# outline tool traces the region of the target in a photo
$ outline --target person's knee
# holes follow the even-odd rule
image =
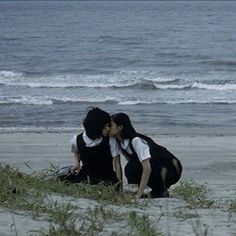
[[[166,167],[162,167],[160,172],[161,178],[164,183],[166,182],[167,170],[167,168]]]
[[[172,161],[172,163],[178,175],[180,176],[182,172],[182,166],[180,162],[176,159],[174,158]]]

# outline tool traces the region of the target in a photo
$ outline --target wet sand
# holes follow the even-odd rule
[[[208,196],[209,198],[222,203],[227,201],[236,199],[236,136],[194,135],[163,135],[153,137],[159,144],[163,145],[179,157],[183,165],[183,172],[182,179],[192,180],[198,184],[206,183],[210,190]],[[0,135],[0,161],[27,173],[32,173],[49,167],[50,163],[61,166],[69,165],[73,163],[73,156],[70,152],[70,138],[75,134],[71,133],[4,133]],[[196,235],[196,229],[203,230],[208,228],[208,235],[234,235],[236,231],[235,223],[236,219],[235,214],[231,215],[227,209],[220,208],[212,209],[198,209],[194,211],[200,217],[183,220],[176,217],[176,213],[181,211],[184,207],[184,202],[179,199],[172,198],[168,199],[156,199],[148,200],[146,207],[137,211],[148,215],[156,228],[160,230],[164,235]],[[11,226],[14,222],[19,235],[28,235],[28,231],[47,228],[49,224],[43,220],[33,220],[31,216],[20,212],[12,213],[5,209],[0,209],[0,235],[15,235]],[[125,227],[121,225],[119,226],[110,224],[106,226],[108,231],[117,228],[123,228],[119,235],[125,235]],[[83,203],[85,207],[90,205],[91,200],[79,199],[77,202]],[[124,207],[120,209],[125,212],[129,210],[129,208]],[[160,220],[156,222],[161,213],[163,215]]]

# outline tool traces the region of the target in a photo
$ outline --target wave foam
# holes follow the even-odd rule
[[[54,97],[56,98],[51,98],[54,104],[71,103],[117,103],[117,101],[116,99],[111,97],[97,98],[76,98],[60,97],[62,98]]]
[[[200,100],[194,99],[183,99],[185,98],[175,100],[173,99],[163,100],[144,98],[137,98],[139,99],[131,98],[125,98],[105,97],[94,98],[94,97],[71,98],[67,97],[59,97],[37,96],[25,96],[5,97],[1,96],[0,99],[0,105],[11,104],[35,105],[51,105],[55,104],[88,103],[100,103],[126,105],[141,105],[164,104],[236,104],[236,100],[216,99],[211,98],[203,100],[199,99]]]
[[[137,73],[131,72],[115,73],[107,75],[82,75],[74,74],[54,76],[34,77],[29,77],[24,74],[25,73],[3,70],[0,73],[0,86],[12,86],[16,87],[39,88],[49,88],[47,89],[56,88],[83,88],[94,89],[98,88],[105,89],[136,89],[151,90],[155,89],[162,90],[178,90],[195,89],[218,90],[236,90],[236,86],[235,81],[223,80],[211,80],[211,84],[207,80],[203,81],[196,78],[189,79],[185,77],[181,79],[176,77],[169,77],[165,76],[161,77],[157,77],[150,73]]]
[[[0,104],[4,105],[5,104],[15,104],[34,105],[51,105],[56,104],[75,103],[118,103],[118,101],[114,98],[110,97],[92,98],[79,98],[59,97],[39,96],[17,96],[13,97],[7,96],[1,96],[0,99]]]
[[[155,87],[158,89],[165,89],[176,90],[180,90],[191,89],[191,86],[189,85],[176,85],[178,84],[174,85],[173,84],[167,85],[165,85],[155,84]]]
[[[28,127],[0,127],[0,132],[3,133],[46,133],[74,133],[79,131],[77,130],[83,130],[83,128],[82,126],[76,127],[42,127],[30,126]]]
[[[53,103],[53,101],[49,98],[45,96],[46,97],[36,96],[18,96],[14,97],[0,97],[0,104],[17,104],[34,105],[52,105]]]
[[[224,100],[208,100],[204,101],[204,100],[199,101],[195,100],[188,100],[170,101],[142,101],[138,100],[136,101],[130,100],[131,101],[127,100],[128,101],[118,102],[119,105],[146,105],[163,104],[170,104],[174,105],[181,104],[236,104],[236,100],[230,100],[232,101]]]
[[[195,81],[191,87],[194,88],[202,89],[213,90],[236,90],[236,84],[227,83],[225,84],[207,84],[196,82]]]
[[[20,72],[6,71],[8,70],[3,70],[1,71],[0,72],[0,77],[12,77],[21,76],[24,74]]]

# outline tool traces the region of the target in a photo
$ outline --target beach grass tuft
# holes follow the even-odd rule
[[[22,206],[23,209],[27,206],[19,202],[22,200],[29,203],[33,200],[34,203],[37,199],[37,202],[42,201],[42,197],[43,197],[48,193],[56,193],[64,196],[68,196],[78,198],[85,198],[92,199],[98,201],[115,204],[137,204],[133,199],[133,194],[123,194],[116,191],[114,186],[106,186],[101,183],[97,185],[81,184],[79,183],[71,184],[64,182],[59,181],[54,178],[49,178],[45,173],[40,173],[36,175],[27,175],[16,170],[8,166],[0,165],[0,186],[1,188],[0,193],[0,197],[2,206],[9,207],[13,208],[17,206]]]
[[[159,236],[163,235],[162,233],[157,231],[153,228],[151,223],[147,215],[140,215],[136,212],[135,211],[131,211],[129,214],[128,221],[129,226],[130,226],[132,231],[135,231],[135,235],[142,236],[142,235],[149,236]]]
[[[181,209],[177,209],[179,210],[175,212],[174,213],[173,215],[178,219],[181,221],[190,220],[188,219],[197,218],[199,217],[199,214],[195,212],[189,212],[186,208],[182,209],[184,208],[179,208]]]
[[[191,209],[200,208],[210,208],[214,206],[214,201],[207,199],[207,197],[206,195],[208,190],[205,184],[197,184],[192,181],[182,180],[178,186],[173,190],[173,195],[177,197],[181,198],[186,201],[187,205],[187,207]]]
[[[229,211],[232,213],[236,213],[236,200],[231,200],[229,203]]]
[[[103,232],[105,223],[113,222],[127,222],[128,217],[127,213],[122,214],[117,210],[107,208],[108,204],[116,205],[131,206],[129,205],[138,206],[139,203],[133,199],[133,194],[126,194],[118,193],[113,186],[104,186],[102,183],[97,185],[81,184],[69,184],[65,182],[58,181],[53,178],[48,178],[47,172],[36,174],[28,175],[20,172],[16,169],[14,169],[9,166],[0,165],[0,206],[13,211],[25,211],[27,215],[31,214],[34,219],[43,216],[49,223],[46,230],[32,230],[28,233],[45,236],[90,235],[97,235],[98,232]],[[75,205],[71,204],[71,201],[76,202],[74,201],[79,198],[85,198],[94,200],[98,206],[91,208],[83,209]],[[146,235],[151,235],[152,229],[147,219],[143,215],[144,225],[149,233]],[[65,196],[66,203],[62,203]],[[116,232],[112,232],[112,235],[116,235]],[[137,217],[134,219],[138,220],[140,218]],[[139,230],[143,230],[141,227]]]

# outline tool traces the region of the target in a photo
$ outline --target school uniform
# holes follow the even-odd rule
[[[77,175],[71,175],[69,181],[74,182],[88,182],[91,184],[97,184],[100,182],[104,182],[104,184],[114,184],[118,182],[116,175],[113,169],[113,158],[119,154],[119,148],[115,138],[107,137],[103,137],[93,140],[88,137],[85,132],[84,132],[74,136],[71,141],[71,152],[80,154],[80,159],[82,163],[82,167]]]
[[[126,139],[120,143],[121,152],[126,158],[128,162],[125,167],[125,175],[129,184],[140,184],[143,169],[141,162],[148,159],[150,160],[151,169],[152,169],[147,186],[151,188],[153,197],[161,197],[164,192],[172,185],[176,183],[180,178],[182,171],[182,166],[179,160],[170,152],[164,147],[157,144],[150,138],[141,134],[137,133],[132,139]],[[161,172],[164,167],[166,171],[166,175],[165,179],[161,176]]]

